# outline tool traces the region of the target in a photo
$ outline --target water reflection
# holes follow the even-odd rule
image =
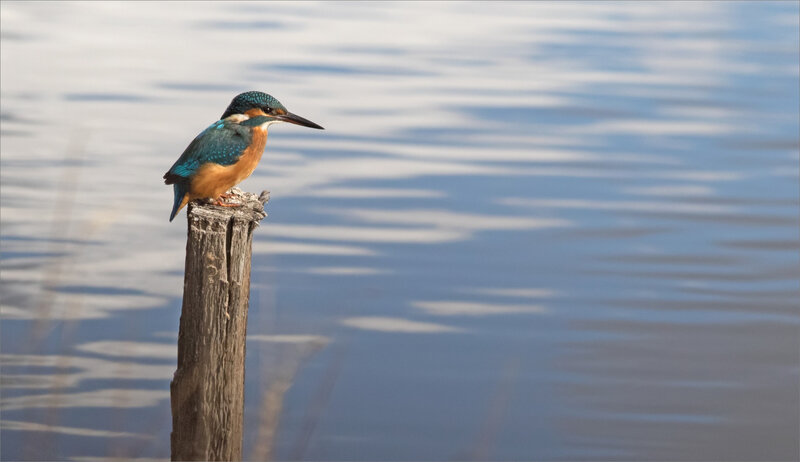
[[[341,320],[341,324],[349,327],[371,331],[397,333],[410,333],[421,334],[448,333],[461,332],[462,329],[441,324],[408,320],[408,319],[384,317],[354,317]]]
[[[246,455],[325,460],[543,459],[783,460],[794,456],[800,427],[796,413],[798,260],[798,6],[794,3],[682,3],[679,9],[653,3],[379,4],[243,3],[223,4],[1,3],[2,121],[0,271],[2,329],[2,459],[89,459],[165,457],[168,446],[167,386],[173,371],[186,228],[167,224],[169,193],[158,179],[188,138],[212,121],[239,90],[267,90],[327,127],[325,134],[273,128],[264,162],[242,188],[272,191],[268,220],[256,231],[248,347]],[[51,444],[32,445],[45,431],[60,437]]]
[[[83,428],[47,425],[29,422],[3,420],[0,424],[1,429],[12,431],[38,432],[45,433],[57,433],[67,435],[90,437],[115,438],[149,438],[148,435],[139,434],[128,432],[89,429]]]
[[[473,289],[465,289],[464,292],[504,297],[521,298],[531,298],[536,299],[553,297],[558,295],[558,293],[550,289],[526,288],[477,288]]]
[[[253,243],[253,254],[286,255],[291,255],[304,254],[322,256],[369,256],[376,255],[376,252],[366,248],[351,246],[314,244],[295,242],[283,242],[279,240],[265,241]]]
[[[306,269],[308,273],[322,275],[338,275],[345,276],[385,274],[389,271],[366,267],[314,267]]]
[[[7,371],[13,371],[15,367],[33,368],[39,372],[35,374],[18,374],[11,372],[4,373],[4,379],[11,382],[6,388],[42,389],[57,388],[71,388],[79,386],[82,381],[102,379],[123,379],[160,380],[170,377],[174,370],[173,364],[156,365],[145,363],[127,362],[116,360],[109,360],[80,356],[50,355],[3,355],[3,364]],[[41,372],[48,369],[53,371],[46,374]],[[174,357],[172,350],[169,359]],[[4,406],[10,403],[4,400]]]
[[[481,303],[465,301],[412,301],[412,306],[427,314],[437,316],[478,316],[531,313],[536,314],[546,313],[546,309],[538,305],[525,305],[486,303]]]

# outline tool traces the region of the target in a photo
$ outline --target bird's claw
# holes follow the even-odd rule
[[[218,198],[219,199],[215,199],[212,201],[212,205],[224,207],[238,207],[242,205],[243,204],[233,203],[228,203]]]
[[[237,207],[243,205],[239,202],[232,203],[226,202],[226,199],[236,198],[238,196],[230,192],[226,192],[221,194],[215,199],[211,199],[211,204],[214,205],[224,207]]]

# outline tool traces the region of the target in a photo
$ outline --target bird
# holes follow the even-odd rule
[[[212,198],[215,205],[232,207],[237,205],[226,204],[223,200],[230,196],[224,193],[250,176],[260,161],[266,145],[268,127],[274,123],[286,122],[316,129],[325,129],[320,125],[290,112],[274,96],[258,91],[248,91],[235,96],[218,121],[211,124],[193,140],[163,177],[167,185],[173,185],[174,201],[169,220],[171,222],[181,209],[192,199]]]

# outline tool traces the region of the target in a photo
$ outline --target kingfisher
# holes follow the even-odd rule
[[[174,192],[174,205],[169,219],[170,223],[180,210],[191,200],[203,198],[212,198],[215,205],[231,207],[237,205],[224,202],[229,196],[226,192],[250,176],[260,161],[266,144],[268,127],[274,123],[286,122],[317,129],[324,129],[320,125],[290,112],[273,96],[257,91],[249,91],[236,96],[219,119],[204,130],[192,141],[164,176],[165,184],[172,184]]]

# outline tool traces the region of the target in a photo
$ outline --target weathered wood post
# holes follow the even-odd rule
[[[252,237],[253,230],[266,215],[263,206],[268,200],[268,193],[263,192],[261,197],[235,189],[231,202],[240,201],[243,206],[231,208],[199,204],[188,204],[188,234],[186,250],[184,292],[178,339],[178,365],[170,386],[173,423],[171,437],[171,460],[233,461],[242,459],[245,344],[249,297]]]

